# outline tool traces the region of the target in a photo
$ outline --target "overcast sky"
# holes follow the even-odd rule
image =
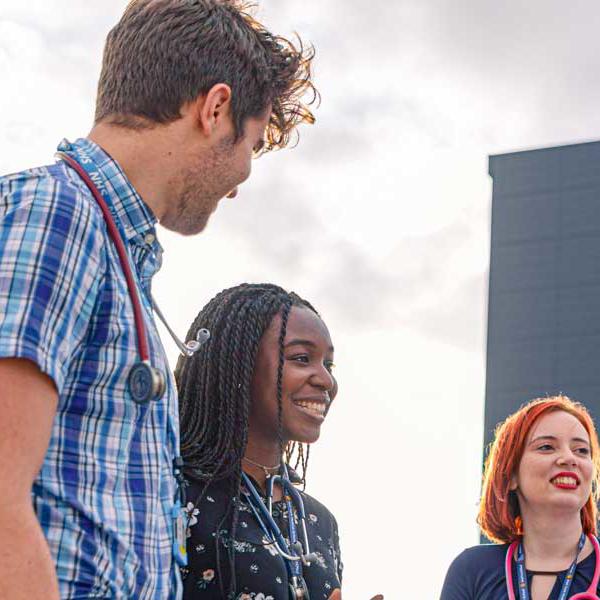
[[[155,285],[156,298],[175,329],[183,335],[199,308],[221,288],[243,281],[273,281],[300,293],[316,305],[329,325],[335,345],[340,395],[311,457],[308,491],[324,501],[339,518],[345,566],[345,600],[363,600],[380,591],[390,598],[437,598],[449,562],[461,549],[478,541],[474,519],[479,487],[483,419],[485,326],[491,185],[487,172],[487,155],[521,149],[599,139],[600,135],[600,54],[597,50],[600,8],[595,0],[369,0],[263,0],[259,15],[277,33],[297,32],[316,46],[315,79],[323,97],[315,126],[302,129],[299,147],[261,158],[236,200],[224,200],[205,234],[191,239],[160,231],[166,259]],[[103,39],[127,3],[122,0],[0,0],[0,173],[50,162],[58,140],[86,135],[90,128]],[[164,337],[172,361],[177,349]]]

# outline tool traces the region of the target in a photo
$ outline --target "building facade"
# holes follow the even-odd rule
[[[561,392],[586,404],[596,419],[600,419],[600,142],[595,142],[492,156],[489,162],[489,172],[493,179],[492,223],[489,290],[485,423],[485,444],[490,443],[495,425],[529,399]]]

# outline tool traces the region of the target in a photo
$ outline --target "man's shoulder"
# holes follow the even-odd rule
[[[74,224],[84,224],[88,234],[98,232],[103,221],[101,212],[83,183],[73,178],[65,165],[56,164],[32,168],[0,177],[0,221],[12,215],[21,214],[33,223],[44,214],[56,214]],[[45,221],[45,226],[51,225],[52,221]],[[57,223],[65,222],[59,219]]]

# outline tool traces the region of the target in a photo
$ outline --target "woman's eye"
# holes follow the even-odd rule
[[[289,360],[296,361],[296,362],[307,363],[309,362],[309,358],[307,354],[304,354],[300,355],[296,355],[289,357]]]
[[[576,452],[582,455],[586,456],[590,455],[590,451],[589,448],[585,447],[581,447],[581,448],[576,449]]]
[[[544,444],[540,446],[539,445],[538,450],[544,451],[551,450],[553,449],[552,445],[548,444]]]

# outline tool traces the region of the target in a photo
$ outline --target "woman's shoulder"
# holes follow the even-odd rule
[[[464,549],[453,561],[448,572],[449,575],[453,574],[463,576],[470,573],[479,576],[483,573],[492,572],[503,569],[508,544],[482,544]]]
[[[508,545],[490,544],[483,544],[465,549],[453,560],[447,572],[440,600],[475,600],[490,599],[503,596],[497,594],[503,594],[503,580],[504,558]]]
[[[221,480],[208,483],[199,480],[192,477],[186,477],[185,500],[185,511],[200,511],[205,515],[209,515],[222,512],[224,508],[230,505],[232,494],[231,486],[227,481]]]
[[[476,546],[470,547],[464,550],[454,559],[453,564],[456,563],[468,565],[496,565],[499,561],[502,565],[509,544],[481,544]]]
[[[325,504],[309,494],[303,491],[300,492],[302,497],[307,515],[307,518],[311,514],[320,518],[336,523],[335,517]]]

